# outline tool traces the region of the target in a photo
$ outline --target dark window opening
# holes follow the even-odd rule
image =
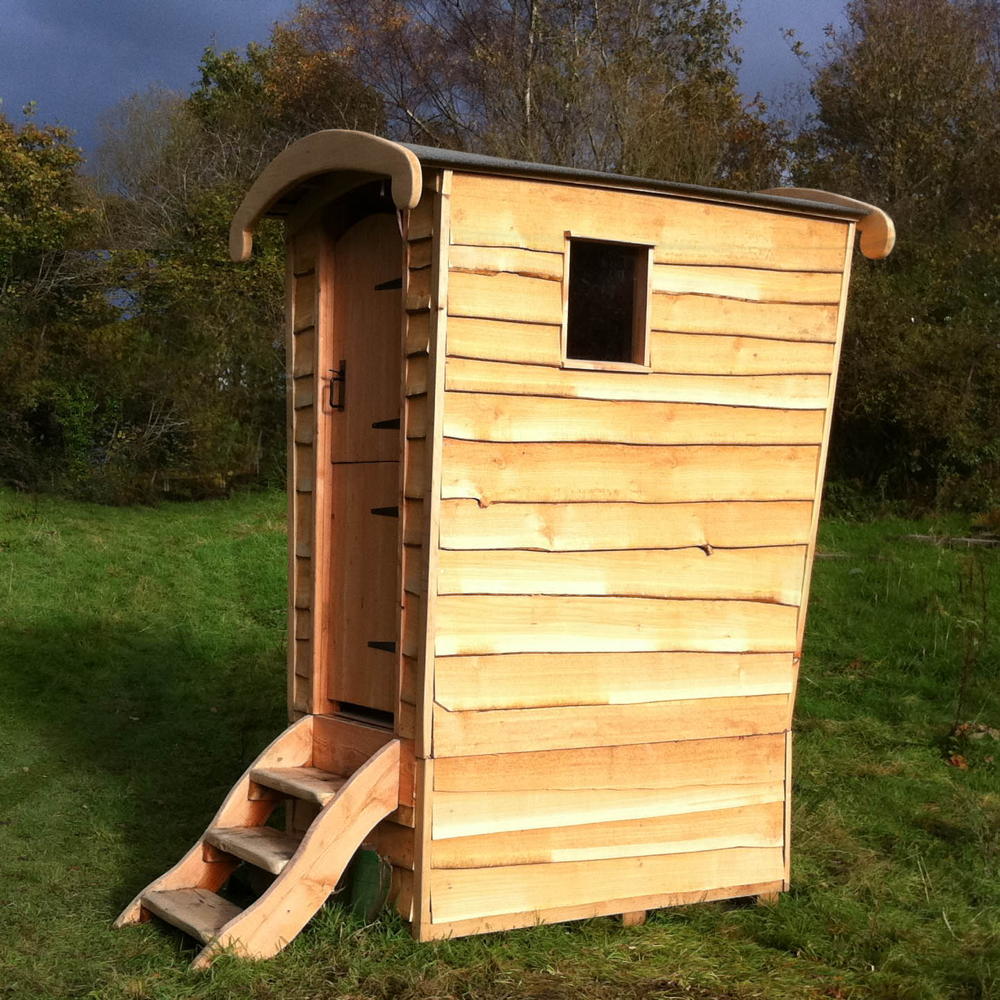
[[[645,297],[648,263],[648,248],[631,245],[571,239],[570,248],[566,359],[643,364],[644,360]]]

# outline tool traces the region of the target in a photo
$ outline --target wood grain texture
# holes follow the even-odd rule
[[[824,342],[794,342],[757,337],[653,331],[650,335],[651,367],[655,372],[699,375],[746,376],[805,373],[829,375],[834,369],[834,344]]]
[[[784,805],[780,802],[765,802],[751,805],[664,816],[468,836],[437,840],[432,843],[433,867],[439,869],[539,864],[659,855],[740,847],[782,847]]]
[[[596,903],[556,907],[453,921],[443,921],[414,928],[419,941],[448,940],[467,935],[499,932],[513,929],[617,914],[642,909],[649,910],[726,899],[756,896],[783,890],[783,881],[772,881],[764,883],[723,886],[717,888],[677,893],[646,893],[640,896],[607,900]]]
[[[645,549],[581,552],[543,552],[528,550],[444,550],[439,555],[438,594],[524,594],[691,598],[760,601],[798,606],[802,590],[805,553],[805,545],[746,549],[713,549],[710,554],[698,548],[672,549]]]
[[[812,503],[808,501],[649,503],[495,503],[483,508],[473,499],[452,499],[441,503],[440,546],[445,549],[536,549],[542,551],[577,551],[611,549],[678,548],[686,546],[730,547],[804,544],[809,538]]]
[[[650,366],[655,372],[716,375],[754,375],[796,373],[830,374],[833,363],[833,343],[769,339],[765,336],[736,336],[717,333],[697,334],[654,330],[650,332]],[[511,322],[483,318],[453,317],[450,323],[448,349],[451,357],[559,367],[562,363],[561,328],[556,325]]]
[[[550,654],[546,653],[440,657],[436,661],[436,701],[451,712],[565,706],[618,705],[716,697],[735,697],[768,694],[790,694],[792,683],[792,653],[707,653],[671,652],[663,653],[619,653],[613,659],[602,653]]]
[[[682,893],[704,891],[720,886],[779,879],[781,872],[781,848],[733,848],[724,850],[634,858],[459,870],[433,870],[431,881],[432,910],[436,921],[452,921],[529,910],[541,910],[600,902],[615,897],[636,896],[653,891]]]
[[[437,602],[436,652],[438,656],[520,652],[605,652],[654,651],[781,652],[794,647],[795,607],[740,601],[674,600],[612,597],[478,596],[441,596]]]
[[[827,403],[829,378],[824,375],[697,376],[672,374],[588,371],[533,365],[449,358],[444,379],[448,390],[535,396],[707,404],[785,409],[822,409]]]
[[[795,341],[835,342],[839,309],[835,305],[804,305],[791,303],[755,302],[698,295],[673,295],[658,293],[652,296],[650,325],[652,329],[690,333],[725,334]]]
[[[561,326],[557,324],[546,325],[482,318],[453,316],[449,318],[448,356],[556,366],[561,365]]]
[[[517,247],[458,245],[449,248],[449,265],[452,273],[461,272],[489,275],[499,273],[506,273],[561,282],[564,275],[563,252],[543,252]]]
[[[560,324],[562,317],[562,289],[560,281],[508,272],[477,273],[458,271],[452,271],[449,277],[448,316],[478,317],[541,324]]]
[[[443,499],[470,498],[484,505],[499,502],[669,502],[739,500],[812,500],[815,489],[818,446],[688,447],[542,443],[510,444],[459,441],[450,439],[444,442],[441,490]]]
[[[835,272],[784,271],[778,270],[712,266],[706,267],[658,264],[653,267],[652,286],[654,293],[691,294],[740,299],[749,301],[811,304],[838,304],[840,296],[840,275]]]
[[[847,222],[816,219],[777,211],[710,203],[667,194],[646,194],[559,183],[456,174],[452,195],[452,244],[518,247],[539,251],[562,252],[567,227],[577,235],[655,245],[656,262],[809,271],[841,271],[849,226]]]
[[[464,440],[508,442],[589,442],[651,444],[818,444],[822,435],[824,412],[820,410],[789,410],[682,403],[631,402],[463,392],[445,393],[444,436]]]
[[[528,751],[666,741],[681,741],[707,737],[712,739],[780,732],[787,726],[788,695],[779,694],[618,705],[574,706],[464,712],[450,712],[437,705],[434,711],[434,746],[437,757],[489,754],[520,754]]]

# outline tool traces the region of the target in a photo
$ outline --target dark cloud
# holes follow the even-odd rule
[[[213,44],[221,48],[243,47],[251,40],[266,40],[273,22],[289,15],[295,6],[294,0],[0,0],[0,99],[7,114],[16,115],[23,104],[35,99],[42,121],[57,121],[77,130],[77,141],[91,153],[97,140],[97,121],[101,114],[128,95],[156,85],[184,91],[194,82],[202,49]],[[741,79],[747,93],[760,91],[773,100],[790,84],[805,83],[806,75],[781,36],[781,28],[793,26],[811,49],[820,47],[824,24],[839,19],[843,0],[743,0],[743,15],[747,23],[738,40],[745,53]]]
[[[59,122],[77,130],[77,141],[90,153],[97,139],[97,120],[102,113],[127,96],[155,84],[184,91],[197,77],[197,64],[204,48],[213,44],[221,48],[243,47],[252,40],[266,40],[273,22],[286,16],[295,8],[292,0],[43,0],[0,0],[0,99],[7,114],[15,116],[24,103],[37,100],[41,120]]]

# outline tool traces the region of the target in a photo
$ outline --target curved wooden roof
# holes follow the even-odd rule
[[[888,214],[874,205],[838,194],[817,189],[790,187],[771,189],[763,193],[781,196],[788,198],[799,198],[813,202],[824,202],[834,205],[853,208],[863,213],[856,225],[860,236],[860,248],[863,255],[871,259],[883,259],[891,253],[895,243],[895,226]]]
[[[348,130],[325,130],[309,135],[285,148],[263,171],[243,199],[230,227],[230,255],[237,262],[250,257],[254,229],[264,215],[287,215],[309,189],[309,179],[338,172],[351,187],[380,177],[390,180],[392,200],[398,209],[414,208],[421,197],[422,165],[473,172],[555,180],[627,190],[662,191],[696,199],[857,221],[861,250],[866,257],[879,259],[890,254],[896,237],[893,222],[883,210],[861,201],[817,189],[779,188],[750,193],[485,156],[471,153],[397,143],[368,133]]]
[[[248,191],[234,217],[230,229],[230,255],[235,262],[248,259],[252,250],[253,231],[262,217],[268,214],[282,214],[274,211],[281,199],[314,176],[335,172],[349,172],[364,180],[382,177],[390,178],[392,200],[398,208],[414,208],[419,199],[421,188],[421,167],[417,156],[403,145],[364,132],[345,130],[326,130],[311,134],[289,146],[269,163]]]

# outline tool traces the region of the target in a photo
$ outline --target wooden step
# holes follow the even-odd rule
[[[241,913],[242,909],[209,890],[196,888],[151,891],[142,895],[142,906],[158,917],[206,944],[215,938],[224,925]]]
[[[215,847],[276,875],[280,873],[296,851],[300,843],[300,838],[269,827],[230,827],[210,828],[203,839]]]
[[[334,797],[348,779],[314,767],[293,767],[291,768],[256,768],[251,770],[250,777],[252,781],[291,796],[323,806]]]

